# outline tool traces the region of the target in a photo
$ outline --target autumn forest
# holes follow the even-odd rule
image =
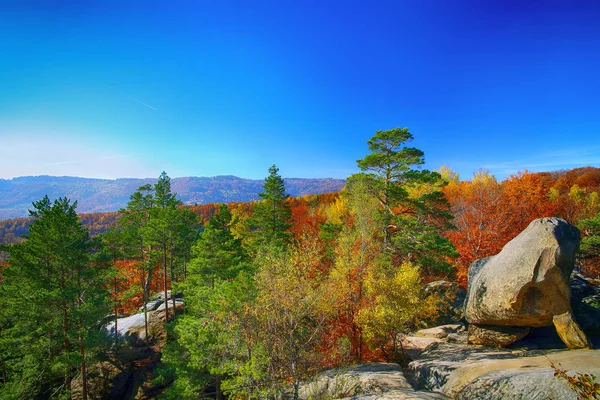
[[[146,322],[137,340],[160,355],[139,392],[148,398],[193,399],[208,395],[218,398],[298,398],[301,383],[325,368],[375,360],[404,363],[408,360],[397,342],[398,334],[439,322],[440,299],[423,291],[424,284],[439,280],[453,281],[466,288],[469,265],[475,260],[495,254],[535,218],[557,216],[577,226],[583,236],[576,267],[591,278],[600,275],[600,168],[590,167],[548,172],[520,172],[501,181],[483,169],[468,177],[461,177],[445,166],[434,172],[423,168],[425,153],[411,146],[412,134],[406,127],[377,132],[368,142],[364,157],[356,162],[361,172],[349,176],[343,191],[290,198],[278,168],[274,165],[268,170],[258,202],[185,206],[171,188],[169,176],[163,172],[155,185],[144,185],[132,194],[126,207],[116,212],[77,215],[75,199],[44,197],[33,203],[29,217],[0,221],[1,262],[0,267],[0,398],[98,398],[88,380],[97,364],[121,357],[133,346],[119,334],[119,317],[138,313]],[[160,334],[149,321],[148,304],[159,296],[165,299]]]

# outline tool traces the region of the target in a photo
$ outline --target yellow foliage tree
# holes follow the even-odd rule
[[[277,392],[277,385],[289,382],[293,387],[293,398],[298,399],[299,384],[317,371],[321,364],[319,345],[327,322],[333,315],[333,300],[330,290],[322,284],[324,278],[318,267],[320,250],[316,241],[305,238],[291,248],[287,252],[271,246],[264,249],[257,257],[258,271],[255,277],[258,290],[258,294],[253,311],[258,321],[262,335],[262,345],[269,355],[268,366],[269,375],[273,382],[273,393]]]
[[[401,362],[405,361],[400,335],[418,324],[419,317],[429,309],[430,305],[425,299],[423,294],[420,275],[418,266],[409,262],[404,262],[396,272],[391,274],[381,267],[372,270],[368,275],[365,282],[366,289],[371,299],[369,306],[359,311],[357,320],[362,329],[363,334],[370,342],[371,346],[380,348],[386,360]]]

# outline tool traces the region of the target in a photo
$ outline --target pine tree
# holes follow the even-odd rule
[[[247,267],[248,257],[242,246],[241,240],[235,238],[231,232],[230,227],[232,220],[232,216],[227,206],[222,204],[217,212],[206,225],[198,241],[193,248],[192,251],[194,258],[190,266],[190,283],[193,285],[201,285],[214,287],[216,281],[234,278],[240,272]]]
[[[253,224],[256,229],[256,238],[259,245],[264,244],[270,244],[282,246],[290,243],[292,235],[285,231],[291,227],[291,208],[287,201],[289,196],[285,191],[285,186],[284,181],[278,173],[279,169],[274,165],[269,168],[269,175],[265,180],[263,187],[263,192],[258,195],[263,199],[254,206],[254,213]]]
[[[144,227],[150,222],[150,214],[153,201],[152,189],[152,185],[143,185],[138,188],[138,190],[131,195],[126,209],[121,209],[120,212],[123,216],[119,221],[118,225],[121,230],[121,235],[125,249],[125,257],[136,261],[137,268],[139,275],[139,287],[142,292],[145,324],[145,337],[147,341],[149,337],[147,312],[146,305],[148,301],[151,279],[152,274],[154,267],[150,259],[150,254],[151,248],[148,244],[147,233]]]
[[[356,162],[363,172],[351,176],[348,180],[350,186],[359,182],[364,186],[370,195],[376,198],[380,204],[381,229],[383,233],[384,250],[392,255],[394,259],[416,262],[424,267],[447,273],[452,269],[448,258],[458,256],[451,243],[441,235],[442,231],[452,227],[450,222],[452,218],[449,205],[439,188],[443,183],[440,173],[419,169],[424,162],[424,153],[420,150],[406,145],[414,138],[407,128],[396,128],[385,131],[378,131],[368,142],[371,153]]]
[[[33,203],[34,209],[29,213],[34,219],[24,242],[9,247],[9,266],[3,275],[0,297],[3,303],[1,308],[6,321],[10,321],[0,333],[2,344],[9,346],[9,357],[5,358],[7,377],[6,382],[0,386],[0,398],[30,398],[60,396],[68,396],[71,388],[71,382],[78,370],[82,378],[82,396],[87,400],[87,363],[100,341],[98,330],[93,328],[109,311],[108,292],[104,289],[105,271],[91,263],[91,253],[96,244],[90,239],[87,229],[83,227],[75,211],[76,205],[64,197],[51,202],[47,196],[41,200]]]

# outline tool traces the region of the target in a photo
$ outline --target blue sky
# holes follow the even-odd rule
[[[0,0],[0,178],[28,175],[72,175],[90,177],[156,177],[165,169],[171,177],[229,175],[263,179],[270,164],[277,164],[283,177],[346,177],[357,170],[355,161],[367,153],[366,141],[378,130],[408,126],[415,138],[412,145],[425,151],[426,167],[434,170],[444,163],[467,179],[481,167],[501,178],[521,170],[541,171],[600,164],[600,1],[423,1],[188,1],[32,1],[10,2]]]

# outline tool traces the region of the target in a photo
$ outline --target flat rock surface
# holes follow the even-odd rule
[[[123,338],[128,335],[132,331],[136,331],[144,328],[145,322],[144,313],[136,314],[126,317],[122,318],[118,318],[117,324],[118,334],[119,338]],[[106,331],[108,332],[109,336],[113,337],[115,333],[115,322],[111,320],[105,327]]]
[[[444,339],[429,337],[407,336],[402,339],[402,343],[403,349],[406,354],[411,359],[416,359],[426,350],[441,343],[445,343]]]
[[[550,365],[551,361],[572,373],[579,372],[600,376],[600,350],[544,350],[496,349],[479,346],[469,346],[453,344],[440,344],[434,348],[423,353],[420,359],[412,362],[409,367],[413,372],[417,387],[442,393],[454,399],[474,399],[479,398],[492,399],[577,399],[576,395],[568,386],[565,380],[554,377],[554,371]]]
[[[378,394],[371,394],[361,395],[349,397],[343,399],[360,400],[422,400],[439,400],[450,399],[450,398],[440,393],[431,392],[423,391],[417,391],[405,389],[401,389],[397,390],[392,390],[384,393]]]
[[[325,371],[313,381],[301,386],[299,393],[300,399],[329,399],[333,398],[362,399],[446,399],[447,397],[441,394],[424,391],[415,391],[404,375],[402,368],[398,364],[388,363],[368,363]]]
[[[440,339],[445,338],[451,333],[455,333],[459,331],[464,325],[458,324],[448,324],[426,329],[422,329],[415,332],[414,336],[418,337],[433,338],[438,338]]]

